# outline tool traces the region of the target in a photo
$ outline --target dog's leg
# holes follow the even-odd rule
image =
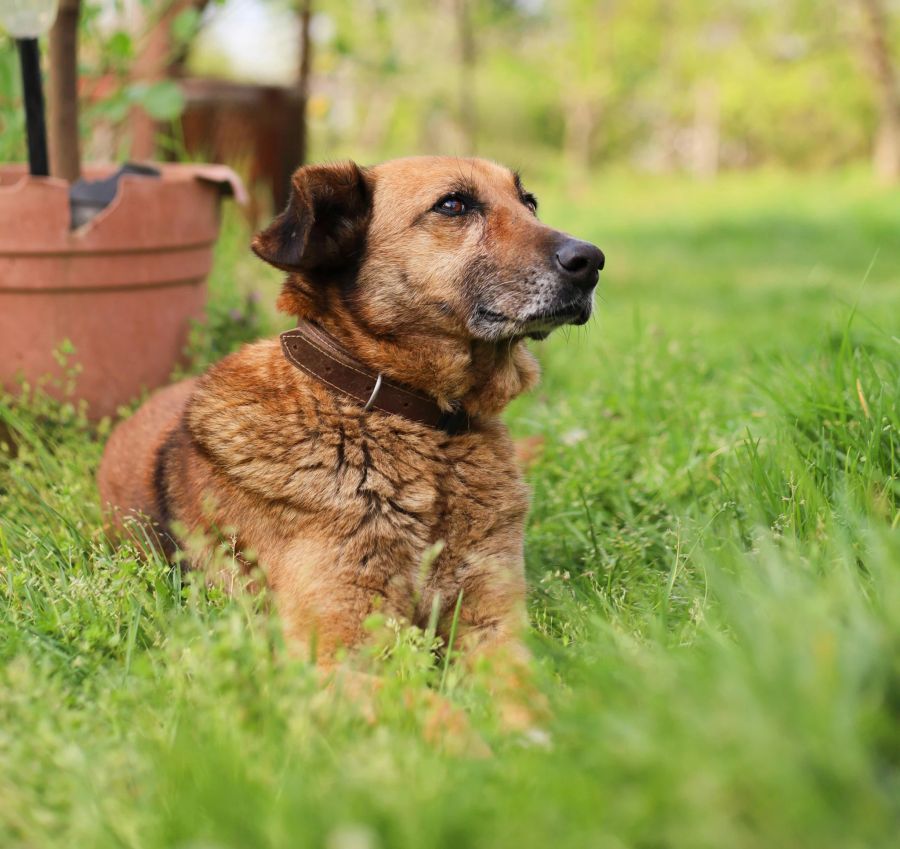
[[[385,609],[392,594],[389,584],[374,590],[369,586],[360,586],[358,571],[343,571],[331,548],[307,542],[290,548],[296,558],[289,573],[282,562],[276,572],[276,597],[288,644],[294,653],[315,663],[319,671],[323,698],[337,697],[354,706],[366,721],[374,724],[379,720],[384,678],[353,667],[353,657],[342,658],[342,651],[352,652],[370,636],[364,622],[372,612]],[[466,715],[437,692],[410,692],[403,696],[410,709],[423,710],[423,735],[427,741],[445,750],[477,756],[488,754],[487,746],[469,726]]]
[[[379,592],[358,585],[355,575],[346,574],[328,550],[332,547],[307,543],[301,546],[292,546],[289,554],[300,555],[291,562],[271,571],[279,613],[284,624],[285,635],[295,652],[325,669],[334,667],[342,650],[351,651],[362,643],[366,635],[364,622],[377,609],[382,597]]]
[[[519,626],[520,617],[516,616],[506,622],[485,624],[477,622],[467,627],[461,616],[460,644],[467,667],[486,677],[487,684],[496,701],[503,726],[509,730],[521,731],[533,728],[538,725],[546,712],[545,699],[533,682],[532,656],[521,639],[522,630]]]
[[[532,729],[546,713],[545,700],[534,684],[531,656],[523,641],[527,626],[525,603],[524,565],[516,559],[486,558],[471,567],[463,584],[457,631],[458,643],[470,668],[486,671],[489,685],[497,700],[503,725],[512,730]]]
[[[361,588],[344,575],[320,546],[305,544],[300,552],[292,546],[292,553],[301,555],[289,569],[282,567],[276,570],[276,599],[289,650],[298,657],[316,665],[324,698],[338,698],[355,707],[367,722],[376,723],[378,697],[383,683],[378,677],[353,667],[351,658],[341,657],[344,652],[351,652],[363,642],[366,635],[364,624],[367,617],[377,608],[380,598],[379,594]]]

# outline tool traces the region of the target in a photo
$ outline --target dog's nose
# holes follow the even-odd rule
[[[589,289],[596,285],[599,271],[604,267],[605,259],[603,252],[592,244],[575,239],[569,238],[559,245],[555,254],[555,262],[563,276],[574,285],[580,288]]]

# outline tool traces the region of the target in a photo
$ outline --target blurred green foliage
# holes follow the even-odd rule
[[[879,95],[865,62],[865,27],[857,0],[441,0],[317,0],[313,4],[314,73],[310,109],[314,158],[350,155],[369,160],[418,152],[462,154],[474,151],[529,167],[560,154],[577,173],[614,161],[653,171],[691,170],[699,172],[773,164],[794,168],[825,168],[867,158],[879,123]],[[136,103],[164,122],[178,117],[184,104],[180,94],[169,81],[148,85],[128,76],[140,39],[121,3],[84,3],[81,58],[85,97],[83,124],[89,135],[100,121],[118,127]],[[0,39],[0,154],[5,159],[24,157],[17,73],[9,39]],[[247,50],[297,52],[290,16],[298,5],[286,0],[231,0],[257,8],[260,14],[283,15],[289,32],[275,44],[247,45]],[[202,27],[216,16],[218,1],[201,14],[193,7],[181,11],[170,24],[173,52],[186,50]],[[242,72],[219,56],[194,56],[187,66],[241,77]],[[900,56],[899,2],[883,0],[889,19],[888,46]],[[152,28],[168,4],[141,1],[146,13],[143,29]],[[112,156],[127,153],[127,133],[117,136]]]
[[[374,721],[353,694],[322,688],[310,666],[287,651],[269,598],[226,593],[128,544],[112,546],[103,534],[94,476],[110,424],[91,427],[72,405],[50,402],[35,392],[0,397],[0,845],[12,847],[423,849],[438,848],[888,849],[900,829],[900,368],[897,333],[900,197],[859,173],[801,176],[767,171],[702,183],[682,177],[596,176],[577,198],[564,195],[557,180],[528,175],[546,221],[601,244],[608,256],[593,321],[533,345],[545,371],[539,388],[516,401],[507,418],[516,436],[541,436],[544,448],[528,475],[534,494],[526,540],[531,634],[540,684],[552,709],[542,735],[522,738],[499,730],[484,679],[451,666],[446,680],[424,634],[387,622],[373,623],[375,648],[360,661],[381,676]],[[271,310],[279,281],[247,249],[247,223],[230,213],[215,258],[212,328],[195,340],[196,368],[253,332],[279,329]],[[439,689],[464,713],[492,756],[451,730],[444,746],[427,738],[436,721],[426,697]],[[266,288],[259,306],[242,306],[261,280]],[[222,568],[235,568],[226,544]]]
[[[138,0],[146,18],[143,31],[137,33],[130,28],[126,7],[120,2],[107,3],[100,0],[84,0],[81,4],[78,64],[82,87],[80,123],[83,137],[89,140],[101,124],[121,126],[132,107],[140,107],[158,121],[172,121],[182,114],[185,103],[180,87],[172,80],[148,82],[132,78],[131,71],[142,32],[157,25],[157,20],[169,5],[151,0]],[[21,85],[14,41],[0,34],[0,161],[24,160],[26,153]],[[172,50],[176,52],[187,48],[200,27],[200,13],[192,7],[179,12],[170,25]],[[116,149],[104,151],[101,158],[123,158],[127,156],[127,139],[117,140]]]
[[[791,167],[826,167],[868,157],[878,120],[878,95],[867,72],[862,49],[864,30],[857,3],[840,0],[676,0],[471,0],[467,3],[378,2],[322,2],[316,8],[333,23],[334,35],[316,45],[323,103],[313,110],[319,151],[372,150],[382,157],[418,151],[462,153],[472,150],[528,165],[563,152],[571,165],[584,170],[596,164],[625,161],[650,170],[702,169],[699,137],[713,134],[716,162],[728,168],[775,164]],[[467,8],[474,68],[462,78],[459,6]],[[463,133],[461,86],[470,86],[476,132],[474,140]],[[893,48],[900,46],[897,25],[886,35]]]

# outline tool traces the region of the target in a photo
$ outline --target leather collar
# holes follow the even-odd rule
[[[441,430],[451,435],[467,431],[470,425],[468,414],[462,408],[451,412],[443,411],[433,399],[419,393],[407,386],[387,379],[381,374],[374,374],[342,347],[336,340],[317,325],[308,321],[302,321],[297,327],[280,335],[283,354],[289,362],[302,371],[334,389],[360,402],[365,410],[375,409]]]

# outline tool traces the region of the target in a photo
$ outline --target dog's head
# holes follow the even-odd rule
[[[260,258],[289,273],[279,305],[292,314],[315,320],[337,309],[348,311],[373,337],[394,338],[404,333],[452,336],[488,342],[543,336],[562,324],[583,324],[591,315],[594,288],[605,259],[599,248],[546,226],[536,218],[537,201],[523,186],[517,174],[488,160],[439,157],[401,159],[365,169],[349,163],[304,166],[294,174],[290,205],[252,243]]]

